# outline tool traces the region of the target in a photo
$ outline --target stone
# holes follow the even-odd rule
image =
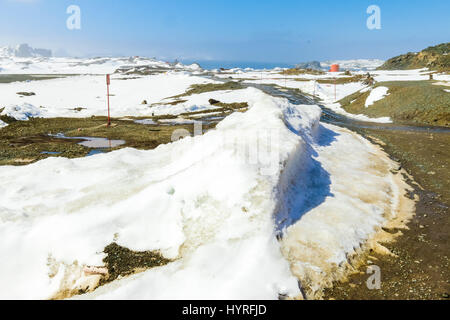
[[[220,103],[220,101],[213,99],[209,99],[209,103],[212,105],[216,105]]]

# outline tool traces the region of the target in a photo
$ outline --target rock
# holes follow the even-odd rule
[[[209,99],[209,103],[212,105],[216,105],[220,103],[220,101],[213,99]]]
[[[17,92],[18,95],[25,96],[32,96],[37,95],[33,92]]]
[[[143,100],[141,104],[143,105],[147,105],[147,103],[148,105],[147,100]]]

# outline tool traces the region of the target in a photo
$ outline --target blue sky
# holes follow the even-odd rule
[[[450,0],[370,0],[320,1],[284,0],[275,1],[259,0],[133,0],[0,0],[0,45],[27,43],[33,46],[65,51],[73,55],[142,55],[167,59],[275,62],[293,63],[312,60],[367,58],[386,58],[409,51],[417,51],[431,45],[450,41]],[[367,6],[377,4],[381,10],[382,30],[369,30],[366,26]],[[66,29],[67,7],[74,4],[81,8],[81,30],[70,30]]]

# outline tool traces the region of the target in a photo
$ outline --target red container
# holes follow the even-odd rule
[[[338,64],[335,64],[331,65],[329,72],[339,72],[340,68]]]

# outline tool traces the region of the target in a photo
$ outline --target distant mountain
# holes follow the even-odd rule
[[[383,65],[378,68],[378,70],[405,70],[427,68],[431,70],[444,71],[450,71],[450,42],[427,48],[420,52],[416,53],[409,52],[409,53],[394,57],[386,61]]]
[[[306,62],[297,64],[296,67],[298,69],[306,69],[319,70],[323,70],[323,69],[320,62],[318,61],[309,61],[311,62]]]
[[[52,57],[52,51],[47,49],[33,48],[27,44],[20,44],[14,48],[9,46],[0,48],[0,56],[3,57],[18,57],[22,58],[41,57]]]

